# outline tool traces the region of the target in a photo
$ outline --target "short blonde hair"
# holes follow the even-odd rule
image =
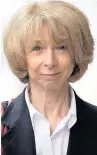
[[[81,11],[71,4],[61,1],[47,1],[43,2],[35,2],[24,7],[17,13],[10,23],[9,26],[5,32],[4,37],[4,51],[11,69],[14,74],[24,83],[28,82],[27,70],[26,59],[25,61],[27,39],[29,43],[30,41],[31,37],[33,41],[35,41],[35,37],[39,31],[45,21],[50,26],[52,33],[52,42],[55,44],[62,41],[66,44],[73,60],[75,64],[77,64],[79,69],[76,73],[71,76],[70,76],[69,80],[70,82],[74,82],[81,78],[84,74],[88,67],[88,64],[92,62],[93,58],[93,52],[94,42],[90,31],[89,24],[87,17]]]

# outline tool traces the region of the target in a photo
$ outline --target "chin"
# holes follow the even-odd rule
[[[56,82],[56,81],[42,81],[38,83],[45,89],[52,89],[53,90],[54,89],[54,90],[57,90],[57,89],[59,90],[62,86],[63,85],[63,82],[60,82],[60,81],[58,82],[58,81]],[[59,82],[60,82],[60,83]]]

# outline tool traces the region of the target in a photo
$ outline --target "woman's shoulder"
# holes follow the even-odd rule
[[[76,94],[75,97],[76,95],[76,101],[77,113],[79,120],[85,123],[86,122],[88,122],[90,124],[97,127],[97,106],[90,103],[86,101],[81,98]]]
[[[89,119],[96,120],[97,123],[97,106],[85,101],[84,102],[84,110],[86,114],[89,118]]]
[[[90,113],[95,113],[93,114],[97,115],[97,106],[87,101],[86,101],[83,99],[74,91],[75,93],[75,97],[77,104],[79,108],[84,110],[86,113],[86,111]]]
[[[91,103],[84,100],[80,98],[83,110],[85,110],[82,112],[86,111],[84,112],[89,113],[90,117],[92,115],[97,116],[97,106]]]
[[[6,104],[6,109],[5,107],[4,109],[5,112],[4,113],[1,119],[3,123],[3,120],[4,122],[6,118],[6,120],[11,119],[11,122],[13,120],[14,121],[17,120],[24,111],[26,107],[25,96],[25,88],[22,92],[22,93],[19,94],[16,98],[12,99],[9,101],[3,101],[2,104],[4,106],[4,108]],[[16,119],[14,120],[13,119],[14,117]]]

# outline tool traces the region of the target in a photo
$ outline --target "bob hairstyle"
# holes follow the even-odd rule
[[[94,42],[89,26],[89,23],[87,18],[84,14],[84,13],[71,4],[61,1],[47,1],[43,2],[35,2],[26,6],[19,10],[13,18],[9,25],[4,34],[4,51],[8,61],[10,67],[13,73],[19,78],[21,82],[26,83],[29,81],[27,70],[26,60],[25,58],[26,54],[29,50],[27,48],[32,46],[32,44],[37,38],[37,36],[42,27],[44,23],[48,24],[51,30],[51,35],[52,43],[55,45],[62,42],[66,45],[74,63],[77,68],[77,71],[75,67],[76,72],[75,70],[73,74],[72,73],[69,79],[70,82],[74,82],[80,79],[84,74],[88,67],[88,64],[92,62],[93,58],[93,54]]]

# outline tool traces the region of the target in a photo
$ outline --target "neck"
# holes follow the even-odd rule
[[[62,119],[67,113],[69,109],[70,103],[71,98],[70,97],[69,84],[68,83],[64,85],[65,86],[57,89],[43,89],[43,88],[33,84],[31,85],[30,83],[30,93],[29,93],[31,104],[32,102],[34,106],[37,110],[48,118],[49,118],[49,119],[53,117],[54,118],[58,117]]]

